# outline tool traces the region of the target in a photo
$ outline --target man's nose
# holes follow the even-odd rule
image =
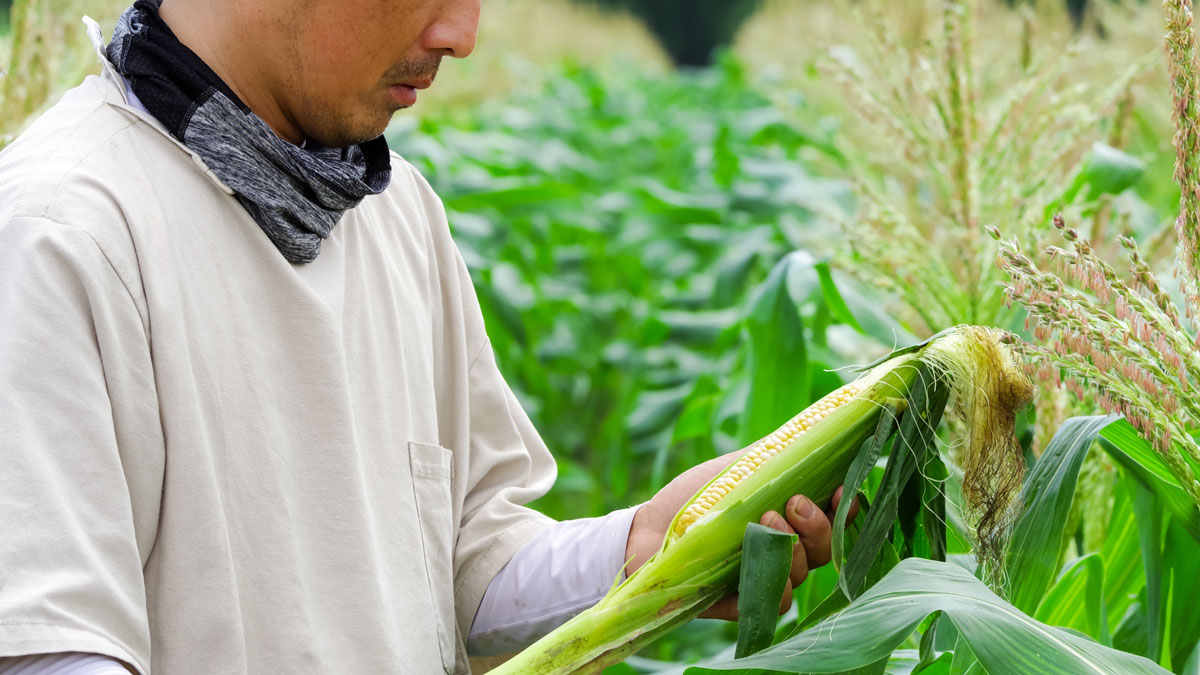
[[[441,52],[456,58],[464,58],[474,51],[476,41],[482,0],[446,0],[443,9],[426,30],[423,36],[423,45],[427,50]]]

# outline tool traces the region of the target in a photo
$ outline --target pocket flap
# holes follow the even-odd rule
[[[452,452],[444,447],[410,440],[409,444],[411,469],[413,474],[438,478],[453,479]]]

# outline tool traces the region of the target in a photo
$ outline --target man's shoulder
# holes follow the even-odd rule
[[[109,77],[90,77],[45,112],[0,153],[0,245],[32,256],[35,249],[52,240],[68,246],[98,249],[105,263],[115,270],[128,290],[139,286],[140,271],[137,241],[164,230],[161,225],[181,213],[226,213],[211,207],[226,195],[195,165],[190,155],[157,126],[122,105],[124,98]]]
[[[396,198],[430,203],[437,208],[441,208],[441,202],[431,186],[418,169],[394,150],[390,150],[392,179],[383,194]]]
[[[380,194],[367,198],[355,211],[364,216],[382,221],[389,228],[399,223],[405,223],[423,230],[441,245],[449,244],[449,231],[442,202],[430,184],[416,167],[395,152],[390,151],[392,177],[387,188]]]
[[[0,223],[16,218],[41,218],[85,228],[122,223],[123,205],[137,196],[155,200],[172,177],[172,165],[187,167],[187,154],[157,130],[131,112],[110,104],[113,84],[100,77],[90,77],[45,112],[0,153]]]

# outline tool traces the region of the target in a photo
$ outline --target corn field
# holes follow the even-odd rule
[[[480,299],[497,362],[559,463],[558,483],[532,506],[557,519],[588,517],[646,501],[675,475],[722,454],[745,450],[681,509],[658,555],[616,583],[607,598],[522,652],[474,665],[498,673],[1132,673],[1200,673],[1200,614],[1191,595],[1200,571],[1200,65],[1190,0],[1093,2],[1073,17],[1060,2],[969,0],[783,0],[764,2],[710,67],[676,70],[634,17],[556,1],[506,0],[486,4],[478,55],[446,67],[420,109],[399,114],[387,132],[390,146],[418,167],[440,194]],[[97,68],[78,16],[88,12],[109,30],[121,2],[16,0],[0,30],[0,148],[64,90]],[[841,484],[863,507],[851,522],[846,498],[833,521],[833,564],[812,571],[783,616],[776,610],[793,549],[789,538],[756,525],[759,515],[799,491],[826,502]],[[738,622],[693,619],[715,600],[738,591]],[[514,40],[519,25],[577,25],[587,38],[548,29],[544,38]]]

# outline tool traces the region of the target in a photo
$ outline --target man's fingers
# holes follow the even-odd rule
[[[842,498],[844,488],[840,485],[834,493],[829,510],[825,513],[832,524]],[[847,524],[852,523],[858,514],[859,510],[859,501],[856,495],[850,506],[847,516]]]
[[[787,594],[787,606],[790,606],[791,586],[799,585],[806,579],[809,569],[808,555],[802,537],[794,545],[791,568],[789,574],[789,590]],[[775,511],[769,511],[760,520],[760,524],[788,534],[799,534],[788,521]]]
[[[805,552],[806,570],[819,567],[829,562],[831,555],[831,524],[825,513],[806,497],[797,494],[788,501],[786,508],[788,522],[799,536]]]
[[[775,530],[788,534],[794,534],[796,533],[792,526],[776,511],[769,511],[760,518],[760,524]]]
[[[762,525],[787,534],[798,534],[798,541],[793,551],[791,570],[780,605],[780,614],[784,613],[791,607],[794,595],[792,590],[806,579],[810,569],[827,564],[830,559],[831,522],[842,497],[843,489],[839,487],[835,493],[828,513],[822,511],[807,497],[797,495],[788,501],[784,515],[774,511],[767,512],[759,519]],[[733,593],[718,601],[702,613],[700,617],[733,621],[737,619],[737,594]],[[850,509],[847,521],[852,521],[858,513],[858,503],[856,498]]]
[[[699,615],[699,618],[715,619],[731,621],[735,621],[738,616],[737,608],[738,596],[736,592],[719,600]]]
[[[793,551],[792,566],[780,605],[779,613],[784,615],[791,606],[793,601],[793,587],[802,582],[807,575],[808,567],[805,549],[802,543],[798,542]],[[738,618],[737,606],[738,594],[734,593],[719,600],[699,615],[700,618],[716,619],[734,621]],[[784,517],[777,512],[771,511],[762,516],[760,524],[787,534],[798,534]]]
[[[736,621],[738,617],[737,605],[739,600],[736,592],[719,600],[699,615],[700,618]],[[790,579],[786,582],[784,592],[780,602],[779,615],[784,614],[789,610],[793,602],[793,584]]]

